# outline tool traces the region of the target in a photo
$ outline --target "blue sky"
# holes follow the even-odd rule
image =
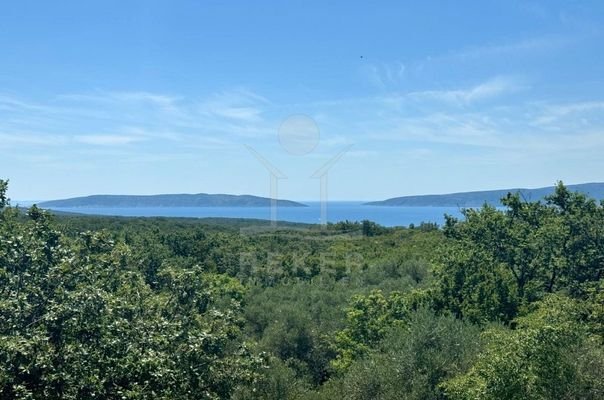
[[[137,194],[202,192],[269,195],[269,174],[245,146],[250,146],[288,177],[279,183],[280,197],[301,200],[319,200],[319,182],[310,176],[333,156],[348,150],[329,171],[330,199],[379,199],[401,195],[549,185],[560,179],[570,183],[604,181],[604,3],[600,1],[510,1],[402,2],[298,1],[294,2],[238,1],[76,1],[38,2],[24,0],[4,2],[0,8],[0,176],[11,180],[10,194],[13,199],[48,199],[100,193]],[[305,155],[290,155],[280,144],[277,133],[284,120],[299,113],[313,119],[321,132],[317,148]]]

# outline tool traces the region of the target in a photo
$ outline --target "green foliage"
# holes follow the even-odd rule
[[[403,393],[405,399],[425,399],[442,398],[443,394],[438,386],[441,382],[467,369],[480,347],[479,328],[458,320],[451,316],[437,316],[429,309],[422,308],[410,314],[407,324],[390,329],[382,341],[362,358],[354,362],[343,376],[327,384],[321,394],[323,398],[370,399],[399,399]]]
[[[602,362],[596,357],[603,349],[598,349],[596,354],[581,354],[580,358],[576,357],[585,347],[589,347],[585,329],[580,321],[582,312],[576,302],[567,298],[551,295],[542,301],[536,311],[518,320],[518,328],[514,330],[500,329],[487,330],[484,334],[486,348],[470,371],[445,383],[443,387],[449,397],[453,399],[514,399],[601,398],[602,393],[601,375],[587,373],[586,363],[599,368],[596,374],[604,372],[601,368]]]
[[[408,326],[408,319],[411,312],[420,306],[428,304],[429,300],[424,291],[412,291],[406,294],[394,291],[387,296],[381,291],[375,290],[367,295],[357,295],[352,298],[352,303],[347,313],[347,327],[336,334],[334,344],[338,356],[331,364],[337,372],[347,371],[353,361],[367,352],[380,341],[384,338],[385,334],[394,326]]]
[[[111,240],[104,232],[85,233],[76,239],[68,239],[55,229],[49,215],[34,206],[28,212],[29,222],[21,223],[10,209],[3,209],[0,231],[0,398],[199,398],[226,398],[239,386],[257,379],[256,371],[262,360],[250,353],[241,339],[241,302],[244,292],[241,283],[229,277],[205,272],[195,265],[187,269],[172,267],[160,268],[156,290],[148,286],[129,245]]]
[[[428,399],[461,398],[489,399],[604,398],[604,220],[604,206],[560,186],[545,203],[528,203],[511,194],[504,199],[505,211],[486,206],[479,210],[466,210],[464,221],[449,218],[443,230],[430,223],[411,228],[385,228],[369,221],[332,223],[325,228],[288,223],[275,230],[244,220],[53,216],[33,205],[27,212],[9,206],[6,181],[0,181],[0,398],[192,399],[197,398],[270,399]]]
[[[352,301],[352,305],[348,311],[347,316],[348,327],[337,333],[335,340],[335,347],[338,353],[338,357],[333,363],[333,367],[339,371],[344,371],[352,364],[353,360],[367,351],[370,345],[374,344],[382,338],[392,322],[392,314],[390,311],[390,305],[388,300],[381,291],[375,291],[366,296],[355,296]]]
[[[600,342],[604,345],[604,280],[600,280],[599,285],[592,288],[588,299],[585,303],[587,310],[588,318],[587,316],[588,326],[591,333],[600,338]]]
[[[304,399],[309,392],[310,386],[305,380],[300,378],[296,371],[278,358],[273,357],[269,361],[268,365],[261,371],[261,375],[254,387],[242,387],[234,394],[233,399],[238,400],[248,399],[267,400],[279,399],[292,400]]]
[[[367,220],[363,220],[361,224],[362,224],[362,234],[369,237],[376,236],[382,234],[386,232],[386,228],[382,227],[374,222]]]
[[[9,200],[7,196],[8,180],[1,180],[0,178],[0,210],[7,206],[9,204]]]
[[[284,362],[299,375],[316,385],[326,380],[330,372],[329,364],[334,355],[328,340],[334,331],[342,328],[344,313],[340,306],[348,301],[347,291],[341,290],[336,284],[316,285],[303,282],[293,285],[279,286],[262,290],[256,289],[250,293],[245,311],[248,326],[251,336],[259,342],[260,349],[275,356]]]
[[[522,202],[518,195],[510,195],[502,201],[508,210],[503,212],[486,205],[480,210],[464,210],[465,221],[448,218],[444,231],[449,240],[436,273],[440,307],[451,310],[457,315],[476,321],[511,321],[529,304],[559,290],[567,290],[573,297],[584,298],[601,278],[604,268],[604,207],[580,194],[570,193],[561,183],[546,204]]]

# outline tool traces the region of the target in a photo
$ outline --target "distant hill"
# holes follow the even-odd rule
[[[506,196],[509,192],[514,193],[519,192],[523,198],[529,201],[534,201],[541,200],[546,196],[554,193],[554,186],[532,189],[519,188],[484,191],[466,192],[436,195],[419,195],[399,197],[389,199],[382,201],[377,201],[365,203],[365,205],[384,206],[423,206],[460,207],[480,207],[485,203],[496,206],[501,205],[500,199]],[[604,199],[604,183],[584,183],[586,184],[566,185],[572,191],[578,191],[598,200]]]
[[[68,207],[72,208],[77,207],[114,207],[268,207],[272,204],[270,198],[246,195],[208,194],[200,193],[202,194],[172,194],[150,195],[96,195],[58,200],[46,201],[39,203],[39,207]],[[304,204],[287,200],[277,200],[278,207],[307,207]]]

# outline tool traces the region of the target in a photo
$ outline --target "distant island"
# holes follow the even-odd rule
[[[427,207],[431,206],[440,207],[479,207],[486,203],[494,206],[501,205],[500,200],[509,193],[515,193],[519,192],[523,199],[530,201],[542,200],[547,196],[554,192],[554,186],[531,189],[519,188],[484,191],[464,192],[448,194],[430,195],[422,195],[406,196],[387,199],[387,200],[364,203],[364,205],[383,206],[422,206]],[[604,199],[604,183],[584,183],[586,184],[567,185],[567,188],[572,191],[577,191],[599,200]]]
[[[269,198],[247,195],[209,194],[201,193],[199,194],[171,194],[149,195],[95,195],[58,200],[46,201],[39,203],[39,207],[75,208],[79,207],[116,208],[120,207],[124,208],[135,207],[270,207],[272,200]],[[278,207],[307,207],[307,205],[289,200],[275,200]]]

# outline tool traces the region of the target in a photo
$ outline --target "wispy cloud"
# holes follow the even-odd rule
[[[263,111],[271,104],[267,99],[246,89],[237,89],[232,91],[225,91],[199,99],[147,92],[120,92],[98,91],[90,93],[59,95],[43,103],[36,103],[5,95],[0,96],[0,134],[9,135],[13,132],[35,132],[35,134],[5,141],[5,146],[46,141],[45,137],[52,138],[59,135],[75,143],[103,146],[123,146],[142,142],[179,141],[195,146],[217,146],[226,144],[238,137],[266,137],[270,124],[262,118]],[[95,130],[94,135],[85,132]]]
[[[563,48],[576,42],[577,38],[568,36],[556,35],[545,35],[504,43],[495,43],[483,45],[471,46],[436,57],[434,59],[442,58],[465,59],[475,59],[487,57],[502,57],[517,56],[522,54],[556,50]]]
[[[9,147],[30,146],[53,146],[64,145],[69,140],[65,135],[57,135],[39,134],[27,132],[12,132],[0,131],[0,147],[11,148]]]
[[[504,77],[497,77],[465,89],[443,90],[430,90],[418,92],[413,92],[408,95],[411,99],[428,100],[435,100],[458,105],[466,105],[470,103],[497,97],[501,95],[513,92],[519,90],[522,86],[518,84],[516,80]]]
[[[499,63],[503,68],[507,65],[510,59],[524,59],[529,60],[537,57],[562,51],[584,39],[587,34],[556,34],[536,36],[505,42],[482,43],[456,48],[436,54],[429,54],[413,59],[403,59],[369,63],[361,66],[360,70],[366,81],[381,92],[395,92],[416,84],[426,78],[430,81],[436,77],[442,79],[448,76],[451,71],[458,71],[472,65],[482,65],[490,63]],[[458,78],[452,80],[458,83]]]
[[[538,105],[538,109],[535,113],[536,115],[531,124],[538,127],[552,129],[560,129],[565,127],[567,121],[574,123],[572,124],[587,125],[591,124],[595,120],[600,120],[604,123],[604,101],[581,101],[572,103],[550,104]]]
[[[113,135],[78,135],[74,137],[74,141],[81,143],[93,145],[110,146],[120,145],[124,145],[137,142],[144,140],[141,136],[135,136]]]
[[[97,92],[90,94],[59,96],[46,102],[33,103],[9,96],[0,96],[0,145],[3,150],[13,149],[24,155],[36,153],[43,146],[49,149],[78,147],[81,152],[102,157],[110,152],[119,152],[119,157],[134,162],[151,162],[172,159],[175,154],[233,154],[246,143],[273,151],[279,147],[276,135],[280,120],[291,109],[305,109],[320,122],[321,140],[318,150],[322,156],[350,143],[356,146],[349,156],[356,159],[374,157],[398,159],[401,147],[405,149],[404,158],[441,160],[443,155],[439,148],[464,149],[466,162],[473,162],[478,157],[489,162],[494,160],[528,158],[534,155],[556,155],[604,150],[604,102],[596,100],[569,102],[535,102],[521,96],[508,97],[520,91],[530,93],[531,86],[521,79],[507,76],[495,76],[470,85],[405,92],[400,90],[375,96],[340,98],[297,104],[276,104],[261,95],[243,89],[221,92],[200,98],[142,92]],[[48,156],[64,157],[63,153],[48,151]]]
[[[237,91],[223,92],[219,93],[212,96],[208,99],[202,102],[199,106],[199,111],[205,115],[211,115],[241,122],[256,123],[262,120],[261,116],[264,108],[271,103],[267,99],[248,90],[235,90]]]
[[[58,100],[71,102],[71,101],[92,103],[119,104],[129,103],[136,104],[151,104],[170,111],[180,99],[178,97],[162,94],[146,92],[124,92],[102,91],[97,91],[92,93],[66,94],[57,96]]]
[[[498,151],[500,161],[507,157],[547,155],[558,158],[563,154],[590,152],[596,149],[604,151],[604,118],[587,120],[581,112],[592,111],[600,107],[599,103],[561,103],[557,105],[529,105],[536,109],[531,113],[524,112],[530,106],[524,103],[499,109],[492,108],[470,111],[461,111],[454,109],[426,113],[420,116],[393,118],[390,125],[367,135],[370,140],[381,142],[398,142],[392,148],[409,145],[424,147],[428,145],[464,146],[469,149],[474,148],[480,151]],[[552,110],[558,110],[554,114],[556,119],[551,119],[539,126],[535,125],[533,113],[539,115],[552,115]],[[558,127],[553,131],[552,126]]]
[[[362,71],[372,85],[381,90],[391,89],[399,87],[404,82],[405,78],[406,67],[404,63],[400,62],[383,62],[381,63],[373,63],[362,67]]]

